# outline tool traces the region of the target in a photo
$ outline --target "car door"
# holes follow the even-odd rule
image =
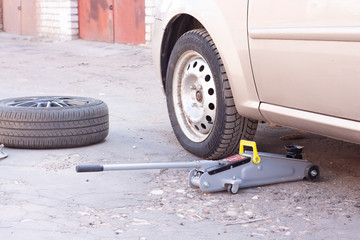
[[[352,120],[360,120],[359,102],[360,76],[360,0],[249,0],[248,23],[250,53],[254,77],[260,100],[263,103]]]

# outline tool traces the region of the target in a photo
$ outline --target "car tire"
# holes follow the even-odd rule
[[[31,97],[15,98],[0,100],[0,142],[9,147],[35,149],[60,148],[76,147],[83,146],[103,141],[108,134],[109,128],[109,118],[107,105],[103,101],[91,98],[75,97],[66,97],[42,96],[40,97]]]
[[[177,138],[181,145],[188,151],[202,158],[211,159],[220,159],[238,152],[240,139],[252,140],[254,138],[257,126],[257,121],[239,115],[236,109],[228,78],[218,51],[212,39],[205,29],[192,30],[182,35],[177,41],[172,51],[168,64],[165,87],[166,91],[168,112],[172,127]]]

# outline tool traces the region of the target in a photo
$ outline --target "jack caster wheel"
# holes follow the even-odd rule
[[[235,188],[237,187],[233,187],[235,186],[231,184],[227,184],[227,191],[231,194],[237,194],[239,191],[239,187]]]
[[[320,170],[318,166],[316,165],[312,165],[306,169],[305,172],[306,179],[310,180],[311,181],[315,181],[319,178],[320,174]]]

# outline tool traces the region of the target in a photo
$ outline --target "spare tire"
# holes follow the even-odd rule
[[[46,96],[29,97],[15,98],[0,100],[0,142],[8,147],[23,148],[35,148],[39,149],[76,147],[83,146],[100,142],[104,140],[108,134],[109,128],[109,117],[107,105],[102,101],[97,99],[80,97]]]

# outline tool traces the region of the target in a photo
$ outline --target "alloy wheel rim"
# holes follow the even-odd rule
[[[7,106],[14,107],[23,107],[40,108],[69,107],[85,105],[86,104],[90,101],[83,99],[67,97],[28,97],[30,98],[25,98],[13,100],[6,103]]]

